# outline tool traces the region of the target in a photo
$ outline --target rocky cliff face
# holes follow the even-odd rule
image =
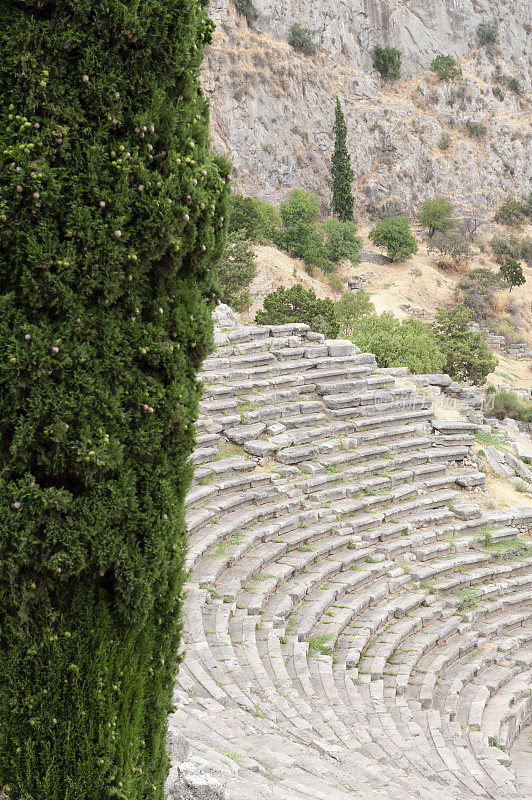
[[[233,154],[235,189],[272,201],[282,200],[293,186],[308,188],[328,200],[334,98],[339,95],[346,111],[359,212],[368,211],[394,196],[411,212],[426,197],[440,192],[451,196],[460,210],[488,211],[506,194],[522,195],[530,190],[531,170],[530,85],[530,54],[531,10],[530,3],[478,0],[319,0],[253,0],[259,16],[251,29],[230,0],[212,0],[211,12],[218,26],[206,63],[205,86],[214,92],[212,119],[215,147]],[[376,43],[398,47],[403,53],[403,80],[387,86],[372,68],[371,51]],[[309,28],[319,49],[315,58],[299,55],[286,42],[295,21]],[[430,62],[439,53],[456,55],[464,74],[454,82],[441,82],[429,69]],[[499,27],[499,43],[489,52],[479,45],[475,31],[481,20],[495,21]],[[486,125],[486,136],[478,140],[467,131],[468,120]],[[508,77],[516,77],[523,88],[520,96],[508,89]],[[444,150],[438,144],[448,135],[451,144]]]

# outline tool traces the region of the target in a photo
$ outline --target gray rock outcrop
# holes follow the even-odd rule
[[[310,189],[323,198],[329,198],[329,158],[333,148],[334,100],[338,94],[345,109],[359,211],[374,208],[393,195],[409,213],[428,196],[441,193],[451,196],[460,212],[476,209],[490,212],[505,194],[528,194],[530,178],[530,112],[527,94],[530,84],[526,55],[531,19],[528,5],[511,6],[501,0],[491,3],[466,0],[328,0],[318,3],[307,0],[295,4],[286,0],[253,0],[259,16],[251,29],[230,0],[212,0],[211,11],[218,27],[206,60],[205,87],[213,91],[212,132],[216,148],[232,154],[235,190],[277,202],[294,186]],[[403,80],[389,87],[372,67],[371,50],[376,44],[396,46],[403,52]],[[454,55],[460,62],[464,75],[457,81],[440,81],[429,71],[432,58],[441,53]],[[293,23],[307,26],[318,49],[316,57],[301,56],[286,43]],[[494,20],[499,28],[499,41],[492,56],[480,44],[475,32],[479,22]],[[485,139],[471,138],[466,129],[468,119],[488,126]],[[518,78],[524,91],[519,97],[507,88],[508,77]],[[438,149],[438,142],[447,134],[452,144],[446,149]]]

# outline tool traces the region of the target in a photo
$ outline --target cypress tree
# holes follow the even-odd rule
[[[38,800],[163,799],[166,773],[165,734],[178,658],[185,539],[184,498],[191,476],[190,455],[200,389],[195,372],[211,345],[211,306],[215,283],[214,264],[224,245],[228,166],[210,154],[207,105],[197,80],[204,50],[214,27],[200,0],[0,0],[0,94],[0,525],[0,790],[11,797]]]
[[[331,163],[332,181],[332,205],[334,213],[343,221],[353,221],[354,200],[351,190],[351,183],[354,177],[346,142],[347,134],[347,128],[344,115],[338,97],[336,101],[334,130],[335,138],[334,151]]]

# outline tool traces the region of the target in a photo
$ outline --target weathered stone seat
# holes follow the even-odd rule
[[[273,800],[348,799],[351,785],[367,800],[425,798],[429,800],[504,800],[517,795],[508,754],[489,744],[487,732],[508,749],[531,713],[518,678],[530,669],[532,561],[528,553],[505,558],[505,545],[528,530],[532,516],[527,508],[496,510],[479,507],[486,476],[471,465],[471,446],[477,426],[461,420],[434,420],[430,400],[394,383],[396,370],[378,370],[374,359],[347,342],[327,341],[301,325],[217,331],[218,352],[205,363],[201,376],[205,386],[197,432],[194,482],[187,499],[189,584],[183,623],[186,657],[178,677],[179,723],[204,755],[231,765],[227,784],[241,800],[254,800],[257,790]],[[478,490],[461,505],[459,488]],[[277,779],[272,786],[265,777],[268,763]],[[219,751],[239,753],[236,761]]]

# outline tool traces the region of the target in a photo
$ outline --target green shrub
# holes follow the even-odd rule
[[[259,15],[258,12],[253,3],[252,0],[234,0],[234,4],[237,12],[244,16],[250,26],[256,21]]]
[[[386,80],[395,81],[400,78],[401,70],[401,52],[397,49],[389,47],[383,47],[376,45],[373,52],[373,67],[378,70],[382,77]]]
[[[441,195],[436,197],[426,199],[422,205],[419,215],[419,220],[420,224],[427,228],[429,237],[432,237],[437,231],[444,232],[452,228],[455,224],[452,218],[453,207],[450,201]]]
[[[501,277],[510,287],[510,291],[515,286],[521,286],[526,282],[521,265],[520,265],[519,261],[511,256],[506,256],[504,259],[499,271]]]
[[[289,35],[288,43],[293,49],[308,56],[315,56],[318,50],[317,45],[313,42],[311,30],[296,23],[292,25]]]
[[[523,250],[526,246],[523,239],[521,240],[514,236],[508,238],[494,237],[491,242],[491,246],[497,263],[502,264],[507,256],[519,260],[524,257],[523,254]]]
[[[346,292],[339,301],[335,304],[335,314],[340,326],[341,335],[351,339],[355,332],[359,331],[361,318],[370,315],[375,315],[375,308],[368,293],[363,290],[359,290],[356,292]]]
[[[508,80],[508,88],[516,94],[518,95],[522,95],[522,86],[519,80],[515,77],[510,77]]]
[[[303,259],[308,267],[316,266],[326,271],[331,271],[334,267],[328,257],[328,253],[322,237],[317,227],[320,206],[318,198],[311,193],[296,189],[294,189],[286,202],[281,203],[280,212],[284,227],[274,232],[273,239],[277,246],[286,250],[292,255]]]
[[[445,150],[449,148],[452,142],[451,136],[447,133],[441,135],[441,137],[438,143],[438,147],[442,150]]]
[[[248,308],[250,303],[248,288],[256,273],[256,267],[255,256],[249,241],[245,236],[243,230],[229,233],[224,251],[218,265],[219,298],[237,311],[242,311]]]
[[[465,306],[472,310],[478,319],[486,319],[493,315],[493,307],[494,295],[496,291],[502,288],[501,278],[499,274],[483,268],[478,268],[468,272],[460,281],[457,286],[457,293]]]
[[[345,222],[335,218],[331,218],[326,221],[324,225],[324,229],[326,236],[326,247],[328,258],[335,263],[342,259],[348,259],[354,264],[359,263],[361,259],[360,252],[362,245],[362,239],[357,236],[357,227],[355,223],[351,222]]]
[[[264,300],[264,310],[256,312],[255,321],[259,324],[272,324],[276,325],[296,322],[308,324],[313,331],[321,332],[328,338],[334,338],[338,336],[339,326],[334,313],[334,303],[329,299],[319,299],[312,290],[305,290],[299,283],[287,290],[282,286],[275,291],[267,295]]]
[[[495,86],[492,90],[493,95],[498,99],[498,100],[503,101],[505,97],[505,94],[503,90],[499,86]]]
[[[494,216],[494,220],[498,223],[509,227],[518,228],[524,224],[526,211],[522,203],[516,199],[509,196],[501,205]]]
[[[344,291],[344,285],[342,280],[338,274],[333,272],[327,276],[328,283],[332,289],[338,292],[343,295]]]
[[[200,0],[129,3],[30,0],[2,7],[10,22],[0,29],[2,60],[0,119],[0,393],[2,416],[0,431],[0,795],[37,800],[163,800],[168,763],[165,724],[172,704],[181,628],[180,616],[187,536],[183,507],[193,469],[188,459],[194,445],[194,424],[201,390],[195,374],[211,346],[215,266],[223,247],[229,165],[210,153],[208,107],[198,81],[203,52],[214,28]]]
[[[477,27],[477,37],[482,45],[487,45],[497,43],[499,36],[499,32],[497,23],[488,21],[482,21]]]
[[[521,258],[526,262],[528,267],[532,266],[532,239],[522,239],[521,242]]]
[[[292,256],[303,259],[307,266],[316,266],[329,273],[334,267],[328,257],[328,252],[321,235],[315,225],[300,221],[287,228],[276,231],[274,235],[274,241],[277,246],[288,251]]]
[[[436,320],[433,327],[439,347],[446,357],[445,371],[459,381],[470,381],[476,384],[484,383],[486,376],[494,370],[498,362],[492,351],[487,344],[484,334],[471,332],[468,326],[474,317],[473,312],[461,303],[450,310],[438,309]]]
[[[486,399],[485,407],[489,414],[499,419],[509,418],[528,423],[532,422],[532,402],[511,391],[502,390],[498,391],[489,392]]]
[[[461,70],[457,65],[456,59],[450,55],[440,54],[434,58],[430,66],[431,70],[436,73],[441,80],[451,80],[461,75]]]
[[[229,215],[228,229],[230,233],[241,230],[251,242],[264,243],[272,240],[275,230],[281,225],[281,217],[279,211],[273,206],[256,198],[242,196],[237,194],[231,196],[229,206]]]
[[[470,247],[469,242],[466,236],[458,230],[454,229],[443,231],[437,231],[430,241],[428,246],[429,251],[436,250],[451,259],[455,264],[459,264],[467,260],[470,254]]]
[[[281,203],[280,210],[282,221],[285,227],[289,227],[297,223],[301,222],[309,224],[315,224],[318,219],[320,211],[320,203],[317,197],[311,193],[298,189],[294,189],[289,196],[288,200]]]
[[[358,316],[345,314],[346,322],[342,332],[365,351],[374,353],[379,367],[407,366],[412,373],[440,373],[445,363],[445,357],[438,345],[430,325],[414,318],[408,318],[400,322],[391,312],[385,312],[379,315],[369,313],[365,310],[366,300],[361,298],[362,313]]]
[[[418,251],[417,243],[410,230],[409,223],[406,217],[400,216],[382,220],[370,231],[369,236],[376,245],[386,247],[388,258],[393,261],[401,261],[406,260]]]
[[[487,127],[483,124],[477,121],[472,120],[468,119],[465,124],[467,131],[471,137],[478,139],[483,139],[486,135],[487,131]]]

